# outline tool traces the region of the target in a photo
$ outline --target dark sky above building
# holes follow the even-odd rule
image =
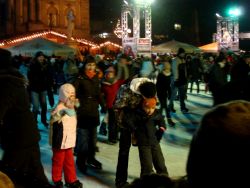
[[[156,0],[152,6],[152,20],[153,34],[162,35],[168,36],[168,39],[180,38],[186,42],[192,42],[193,37],[188,36],[193,34],[194,28],[193,30],[195,19],[195,10],[197,11],[197,15],[199,26],[199,34],[200,44],[204,44],[212,41],[212,34],[216,32],[216,18],[215,13],[219,13],[223,16],[226,16],[226,12],[230,7],[235,6],[242,7],[243,13],[240,18],[240,32],[250,31],[250,0],[182,0]],[[90,0],[91,4],[91,19],[96,20],[103,22],[105,30],[108,32],[112,31],[118,18],[120,18],[122,0]],[[174,23],[178,23],[182,25],[182,29],[179,31],[174,31]]]

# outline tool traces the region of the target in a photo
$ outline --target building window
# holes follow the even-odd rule
[[[56,7],[55,8],[53,4],[51,4],[47,11],[47,23],[50,28],[55,27],[58,25],[58,11]]]
[[[65,11],[65,27],[68,27],[69,23],[70,25],[69,21],[74,22],[75,18],[76,17],[73,9],[71,8],[67,8]]]

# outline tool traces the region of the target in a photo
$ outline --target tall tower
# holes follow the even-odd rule
[[[121,19],[122,27],[122,43],[124,50],[124,52],[131,56],[131,50],[132,50],[134,54],[151,56],[151,50],[152,26],[151,9],[151,5],[153,1],[154,0],[134,0],[130,2],[124,0],[124,3],[122,7]],[[145,20],[145,36],[141,36],[141,22],[140,24],[142,14]],[[129,30],[130,32],[128,21],[128,17],[131,16],[133,23],[133,36],[129,36]]]
[[[239,49],[239,21],[237,17],[225,17],[227,18],[222,17],[218,17],[217,22],[217,39],[219,50],[224,49],[226,49],[234,51],[238,51]]]
[[[219,50],[222,49],[226,49],[234,51],[238,51],[239,49],[239,17],[241,14],[241,9],[236,7],[233,7],[229,9],[228,14],[230,16],[226,17],[223,17],[216,13],[217,19],[217,39]]]

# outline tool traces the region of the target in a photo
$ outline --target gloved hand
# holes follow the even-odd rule
[[[75,102],[74,104],[76,108],[79,108],[80,106],[80,102],[78,98],[77,99],[76,97]]]
[[[156,132],[156,137],[159,142],[160,142],[161,138],[162,139],[165,129],[163,128],[159,128]]]

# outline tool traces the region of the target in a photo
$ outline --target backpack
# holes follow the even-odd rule
[[[138,106],[141,100],[141,95],[134,93],[130,88],[130,84],[128,83],[123,85],[122,85],[118,91],[116,98],[114,102],[114,106],[115,118],[115,122],[118,127],[124,128],[123,124],[123,120],[124,114],[127,110],[132,109]]]

